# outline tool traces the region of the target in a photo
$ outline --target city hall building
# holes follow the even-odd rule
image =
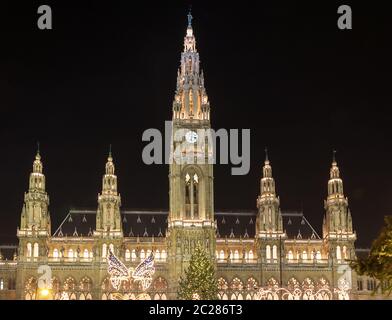
[[[188,265],[193,250],[198,243],[205,249],[216,267],[220,299],[361,299],[369,297],[376,284],[375,280],[358,276],[350,270],[348,261],[366,253],[355,249],[356,236],[348,201],[343,190],[343,183],[337,163],[334,158],[329,171],[330,178],[326,187],[325,212],[321,235],[312,227],[302,213],[282,212],[270,161],[267,154],[264,164],[260,166],[260,188],[254,212],[214,212],[214,189],[213,164],[192,164],[172,162],[169,166],[170,203],[168,211],[122,210],[114,159],[110,153],[107,160],[96,210],[71,210],[59,226],[52,226],[42,158],[38,150],[35,158],[17,229],[18,246],[0,245],[0,299],[38,299],[39,266],[51,266],[51,299],[63,298],[83,300],[90,299],[105,300],[114,298],[119,291],[123,299],[175,299],[180,276]],[[198,146],[198,130],[210,129],[210,105],[205,86],[191,21],[189,16],[172,110],[173,134],[184,129],[190,132],[185,138],[189,148],[202,157],[212,152],[209,143],[201,150]],[[106,258],[110,249],[128,267],[135,267],[153,252],[156,270],[150,286],[144,293],[138,281],[124,281],[117,292],[110,283]],[[172,150],[184,141],[172,140]],[[345,291],[339,290],[343,286],[347,286]]]

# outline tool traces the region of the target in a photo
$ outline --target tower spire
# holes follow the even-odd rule
[[[268,149],[269,148],[265,147],[265,163],[269,163],[268,154]]]
[[[40,143],[41,142],[37,141],[37,151],[36,156],[40,156]]]
[[[105,173],[102,179],[102,193],[98,195],[98,210],[96,218],[96,224],[97,232],[109,236],[122,237],[122,228],[120,216],[121,197],[118,191],[117,177],[115,174],[115,168],[112,156],[111,144],[109,147],[109,153],[105,169]]]

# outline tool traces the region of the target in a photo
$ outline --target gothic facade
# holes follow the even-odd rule
[[[213,165],[206,160],[203,164],[173,161],[169,166],[170,206],[168,211],[129,211],[121,209],[121,197],[118,191],[114,160],[110,152],[108,156],[96,210],[71,210],[59,226],[52,232],[48,193],[45,186],[45,178],[41,156],[38,150],[34,161],[28,191],[25,195],[17,234],[19,241],[17,248],[3,245],[0,249],[4,252],[16,249],[13,257],[0,257],[0,299],[39,299],[37,285],[41,274],[38,268],[42,265],[50,266],[52,282],[51,298],[60,299],[64,291],[69,299],[112,299],[115,293],[108,278],[106,258],[110,249],[129,267],[135,266],[152,252],[155,258],[156,271],[151,286],[142,296],[147,299],[175,299],[179,278],[188,264],[194,247],[199,243],[206,249],[217,270],[220,299],[260,299],[259,287],[267,288],[267,299],[285,298],[279,287],[294,292],[298,288],[301,292],[300,299],[355,299],[368,298],[371,291],[368,285],[349,268],[348,261],[356,258],[355,242],[356,238],[348,202],[343,190],[343,184],[337,162],[333,158],[327,189],[327,196],[324,204],[325,212],[321,237],[301,213],[282,212],[270,161],[267,154],[262,169],[259,194],[254,212],[214,212],[214,190]],[[209,159],[213,152],[208,137],[199,136],[197,132],[210,128],[210,105],[205,86],[190,16],[189,18],[173,104],[172,157],[179,148],[182,153],[191,150],[192,157]],[[125,299],[136,299],[142,292],[138,282],[123,282],[120,291]],[[346,296],[334,291],[341,283],[342,279],[351,286]],[[177,133],[183,130],[187,132],[183,139],[176,139]],[[201,149],[197,139],[206,139]],[[294,294],[286,298],[297,298]]]

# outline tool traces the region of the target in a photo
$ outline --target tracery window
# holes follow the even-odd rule
[[[185,213],[186,219],[198,219],[199,217],[198,207],[199,201],[199,178],[197,174],[191,169],[185,176]]]

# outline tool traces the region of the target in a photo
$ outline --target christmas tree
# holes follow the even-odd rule
[[[376,291],[380,286],[383,293],[390,295],[392,292],[392,216],[385,216],[385,226],[382,230],[378,238],[373,242],[369,256],[366,258],[360,258],[356,261],[352,262],[351,265],[360,275],[367,275],[375,278],[380,281],[375,290]]]
[[[202,247],[198,245],[192,254],[189,266],[185,271],[185,275],[180,278],[178,294],[178,298],[184,300],[217,300],[218,286],[214,266],[206,252]]]

